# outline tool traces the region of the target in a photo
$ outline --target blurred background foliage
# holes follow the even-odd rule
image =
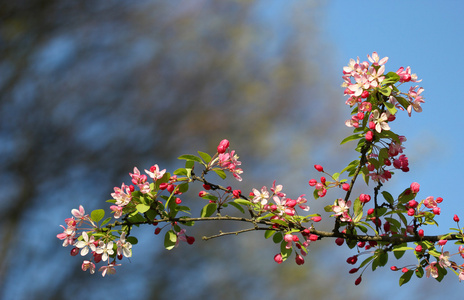
[[[171,251],[163,250],[162,237],[153,235],[154,227],[132,230],[139,240],[130,262],[125,259],[116,276],[89,275],[80,270],[81,257],[69,257],[70,248],[63,248],[56,236],[70,211],[82,204],[88,212],[97,208],[105,208],[114,186],[130,182],[128,174],[134,166],[144,169],[156,163],[171,171],[183,165],[175,157],[198,150],[212,153],[221,139],[228,138],[243,162],[244,183],[229,182],[246,193],[253,187],[270,186],[276,178],[290,197],[313,193],[306,183],[315,173],[311,166],[316,163],[343,168],[339,162],[345,157],[337,146],[343,134],[337,131],[344,119],[339,114],[341,95],[339,70],[343,66],[332,66],[330,58],[331,48],[318,29],[318,23],[324,12],[324,5],[316,1],[146,1],[91,1],[20,0],[0,2],[0,158],[2,187],[0,207],[0,295],[6,299],[68,299],[86,297],[90,299],[123,295],[127,299],[168,299],[179,296],[185,299],[248,299],[259,297],[270,299],[293,299],[309,296],[321,299],[360,298],[365,290],[353,286],[355,276],[346,274],[350,266],[325,271],[330,263],[344,263],[344,256],[334,259],[323,254],[327,243],[333,246],[333,241],[322,241],[311,247],[305,266],[297,268],[293,257],[281,266],[272,261],[279,248],[263,238],[260,232],[202,242],[201,234],[216,234],[220,225],[223,230],[241,228],[237,224],[203,224],[188,230],[198,241],[192,246],[184,245]],[[183,196],[183,201],[199,209],[203,203],[194,192]],[[309,203],[314,211],[326,204]],[[328,282],[339,283],[329,289]]]

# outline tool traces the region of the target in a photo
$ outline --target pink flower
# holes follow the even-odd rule
[[[141,175],[140,172],[137,167],[134,167],[134,173],[129,173],[132,179],[132,183],[135,185],[137,185],[145,183],[147,180],[147,176],[145,175]]]
[[[450,254],[449,256],[449,251],[444,251],[439,257],[439,263],[440,267],[445,268],[445,267],[449,267],[451,266],[451,262],[449,260]]]
[[[85,271],[88,269],[89,269],[91,274],[94,274],[95,272],[95,264],[87,260],[84,260],[81,267],[82,270]]]
[[[274,261],[279,264],[281,264],[283,261],[282,255],[279,253],[274,256]]]
[[[428,279],[431,275],[433,278],[437,278],[438,276],[438,270],[436,266],[436,262],[432,262],[425,268],[426,270],[426,276]]]
[[[99,268],[99,271],[102,271],[102,276],[104,277],[107,273],[111,275],[116,273],[115,266],[119,266],[122,264],[116,264],[113,262],[107,265],[108,266],[103,266]]]
[[[108,257],[114,254],[113,245],[113,241],[111,241],[106,244],[102,241],[99,242],[99,246],[100,247],[96,248],[95,252],[102,255],[102,260],[105,261],[109,258]]]
[[[131,194],[130,187],[125,185],[123,182],[121,188],[115,187],[114,186],[114,191],[116,191],[110,195],[116,200],[116,205],[123,206],[127,205],[131,200],[132,196]]]
[[[122,216],[123,208],[123,207],[115,205],[111,205],[113,206],[110,206],[110,208],[114,213],[114,218],[117,219],[121,217]]]
[[[79,209],[80,210],[74,209],[71,210],[72,215],[77,219],[74,219],[78,222],[85,220],[87,216],[85,215],[85,211],[82,205],[81,206],[80,204]]]
[[[341,199],[338,199],[337,202],[338,205],[334,205],[332,208],[332,209],[335,214],[335,216],[341,216],[340,220],[344,222],[348,222],[351,221],[351,217],[349,216],[348,211],[351,205],[351,201],[347,201],[345,204],[345,200]]]
[[[70,227],[66,228],[62,225],[59,225],[64,229],[63,233],[57,234],[57,238],[64,241],[63,242],[62,246],[64,247],[68,247],[66,246],[71,245],[74,243],[75,229],[74,227]]]
[[[277,185],[276,187],[276,181],[274,181],[271,190],[273,193],[280,197],[285,197],[286,195],[286,194],[281,192],[283,188],[283,186],[281,185]]]
[[[369,55],[367,55],[368,59],[372,64],[374,66],[384,65],[387,62],[389,58],[387,57],[383,57],[385,58],[380,59],[377,53],[378,52],[374,52],[372,53],[372,57]]]
[[[261,192],[256,189],[253,188],[253,192],[254,196],[252,200],[252,203],[261,203],[261,205],[263,205],[267,204],[269,196],[269,192],[268,192],[266,187],[264,185],[261,190]]]
[[[150,177],[151,178],[155,181],[162,178],[164,175],[166,171],[166,169],[161,170],[160,172],[159,168],[160,167],[156,164],[151,167],[150,166],[150,171],[149,171],[145,169],[145,171]]]

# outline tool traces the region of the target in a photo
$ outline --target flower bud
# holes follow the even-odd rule
[[[447,240],[439,240],[438,243],[440,246],[444,246],[447,242]]]
[[[315,169],[320,172],[323,172],[323,167],[320,165],[314,165]]]
[[[350,270],[349,273],[349,274],[353,274],[357,272],[359,269],[360,268],[354,268]]]
[[[411,192],[415,193],[416,194],[418,193],[420,189],[420,185],[416,182],[413,182],[410,187]]]
[[[347,183],[343,183],[342,185],[342,189],[346,191],[348,191],[350,189],[350,185]]]
[[[71,256],[76,256],[79,252],[79,248],[75,247],[71,249],[71,254],[70,252]]]
[[[344,239],[339,237],[339,239],[338,237],[335,241],[335,243],[339,246],[343,245],[344,241]]]
[[[359,285],[360,284],[362,280],[362,276],[361,276],[357,278],[355,282],[355,285]]]
[[[424,230],[422,229],[421,228],[418,232],[419,237],[423,237],[424,235]]]
[[[301,255],[297,254],[295,260],[297,265],[300,265],[304,264],[304,259]]]
[[[185,239],[187,239],[187,243],[190,245],[191,245],[195,242],[195,238],[193,236],[189,236]]]
[[[227,149],[229,146],[229,141],[227,139],[223,139],[225,140],[222,140],[219,144],[217,148],[217,152],[220,154],[225,153]]]
[[[443,198],[441,197],[437,197],[436,201],[437,203],[441,203],[443,200]]]
[[[275,255],[274,258],[275,262],[279,264],[281,264],[283,261],[282,255],[279,253]]]
[[[415,249],[416,252],[422,252],[422,250],[423,250],[421,245],[417,245]]]
[[[211,188],[211,186],[207,184],[203,184],[203,188],[206,190],[210,190]]]
[[[372,131],[368,131],[366,134],[365,139],[366,137],[366,141],[370,142],[374,139],[373,138],[374,135]]]
[[[412,208],[416,208],[418,206],[418,202],[414,200],[410,200],[408,203],[409,207]]]
[[[317,241],[318,240],[318,236],[314,234],[311,234],[309,237],[310,240],[313,241]]]
[[[390,268],[392,271],[396,271],[399,269],[395,266],[391,266]]]
[[[176,204],[181,204],[182,202],[182,200],[180,198],[176,198],[175,201]]]
[[[406,267],[403,267],[402,270],[403,273],[405,273],[409,271],[410,270]]]
[[[319,216],[314,216],[316,217],[312,217],[312,220],[315,222],[320,222],[322,218]]]
[[[309,180],[309,185],[311,186],[315,186],[317,183],[318,182],[314,179],[310,179],[312,180]]]
[[[455,222],[459,222],[460,218],[459,220],[459,217],[455,214],[453,218],[453,219]]]
[[[157,227],[154,232],[155,235],[157,235],[161,232],[161,228]]]
[[[441,210],[442,209],[438,207],[434,207],[433,210],[432,210],[435,215],[440,215]]]
[[[373,208],[369,208],[371,209],[368,209],[367,214],[369,215],[374,213],[374,209]]]
[[[361,95],[361,98],[365,99],[366,98],[369,96],[369,92],[366,90],[364,90]]]

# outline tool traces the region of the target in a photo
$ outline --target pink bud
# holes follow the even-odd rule
[[[176,204],[181,204],[182,202],[182,200],[180,198],[176,198],[175,201]]]
[[[374,209],[373,208],[369,208],[371,209],[368,209],[367,214],[369,215],[374,213]]]
[[[370,172],[374,171],[375,167],[373,164],[369,163],[367,167]]]
[[[411,192],[415,193],[416,194],[418,193],[420,189],[420,185],[416,182],[413,182],[410,187]]]
[[[168,183],[161,183],[159,187],[161,189],[159,190],[164,190],[168,187]]]
[[[309,185],[311,186],[315,186],[317,183],[318,182],[314,179],[310,179],[312,180],[309,180]]]
[[[199,193],[199,197],[202,197],[206,195],[208,193],[205,191],[200,191]]]
[[[443,198],[439,197],[437,197],[436,201],[437,203],[441,203],[443,200]]]
[[[233,190],[233,196],[236,198],[240,198],[241,192],[241,190]]]
[[[421,245],[417,245],[415,249],[416,252],[422,252],[422,246]]]
[[[299,237],[295,235],[294,235],[292,239],[293,239],[294,242],[298,242],[299,241]]]
[[[419,237],[423,237],[424,235],[424,230],[422,229],[421,228],[418,232]]]
[[[359,120],[362,120],[364,117],[364,113],[362,112],[358,112],[356,116]]]
[[[291,199],[287,199],[286,202],[286,206],[291,208],[295,207],[297,203],[296,200]]]
[[[311,241],[317,241],[318,240],[318,236],[314,234],[311,234],[309,238]]]
[[[373,121],[370,121],[368,125],[369,125],[369,129],[374,130],[376,125],[375,124]]]
[[[157,235],[161,232],[161,228],[157,227],[154,232],[155,235]]]
[[[335,243],[339,246],[343,245],[344,241],[344,239],[339,237],[339,239],[338,237],[335,241]]]
[[[323,175],[320,179],[322,184],[325,184],[326,180],[326,179]]]
[[[409,271],[409,269],[405,267],[403,267],[402,270],[403,273],[405,273]]]
[[[315,169],[320,172],[323,172],[323,167],[320,165],[314,165]]]
[[[359,198],[361,202],[362,203],[366,203],[370,201],[371,199],[370,195],[365,194],[361,194]]]
[[[366,134],[366,137],[365,137],[367,141],[371,142],[373,139],[373,137],[374,135],[372,131],[368,131]]]
[[[364,248],[364,247],[366,243],[363,241],[361,241],[357,243],[357,246],[360,248]]]
[[[438,207],[434,207],[433,210],[432,210],[435,215],[440,215],[441,210],[442,209]]]
[[[218,147],[217,148],[217,152],[220,154],[225,153],[227,149],[229,146],[229,141],[226,139],[225,139],[220,142]]]
[[[210,190],[211,188],[211,186],[207,184],[203,184],[203,188],[206,190]]]
[[[455,214],[453,218],[453,219],[455,222],[459,222],[460,218],[459,220],[459,217]]]
[[[304,259],[301,255],[297,254],[296,257],[296,259],[295,260],[297,265],[301,265],[304,264]]]
[[[282,255],[279,253],[280,254],[276,254],[274,257],[275,262],[279,264],[281,264],[283,261]]]
[[[350,185],[347,183],[343,183],[342,185],[342,189],[346,191],[348,191],[350,189]]]
[[[71,249],[71,253],[70,251],[71,256],[76,256],[79,252],[79,248],[75,247]]]
[[[290,234],[286,234],[284,237],[285,242],[292,242],[293,240],[293,236]]]
[[[418,202],[414,200],[410,200],[408,203],[409,207],[412,208],[416,208],[418,206]]]
[[[391,266],[390,268],[392,271],[396,271],[399,269],[395,266]]]
[[[366,98],[369,96],[369,92],[366,90],[364,90],[361,95],[361,98],[365,99]]]
[[[411,208],[407,210],[409,211],[407,212],[408,216],[414,216],[415,214],[415,209]]]
[[[312,220],[315,222],[320,222],[322,218],[319,216],[314,216],[316,217],[312,217]]]
[[[447,242],[447,240],[439,240],[438,243],[440,246],[444,246]]]

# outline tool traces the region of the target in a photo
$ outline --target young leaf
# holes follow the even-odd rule
[[[98,209],[91,212],[91,219],[95,222],[99,222],[102,218],[103,220],[104,214],[105,216],[105,211],[102,209]]]
[[[225,179],[227,177],[225,172],[221,169],[214,168],[216,169],[212,169],[217,175],[223,179]]]
[[[177,240],[177,235],[171,230],[170,230],[166,232],[164,241],[164,245],[167,250],[170,250],[174,248],[176,244]]]
[[[202,159],[196,156],[187,154],[186,155],[182,155],[177,158],[181,160],[186,160],[195,161],[201,163],[203,163]]]
[[[274,230],[266,230],[264,235],[266,239],[267,239],[274,235],[276,231]]]
[[[147,212],[150,208],[150,206],[148,205],[142,204],[138,204],[136,207],[137,211],[141,213],[143,213]]]
[[[238,204],[235,202],[229,202],[227,203],[233,206],[238,209],[241,213],[245,213],[244,209]]]
[[[400,278],[399,281],[399,285],[401,286],[406,283],[410,280],[414,272],[413,270],[409,270],[403,274]]]
[[[211,156],[207,153],[199,151],[198,152],[198,153],[200,156],[205,162],[207,165],[211,160]]]
[[[211,217],[209,216],[213,215],[217,208],[217,204],[215,203],[210,203],[203,207],[203,209],[201,211],[201,216],[202,218],[207,217]]]
[[[343,139],[341,143],[339,144],[341,145],[353,140],[355,140],[363,137],[365,135],[361,133],[357,134],[356,134],[346,137],[348,138]]]

